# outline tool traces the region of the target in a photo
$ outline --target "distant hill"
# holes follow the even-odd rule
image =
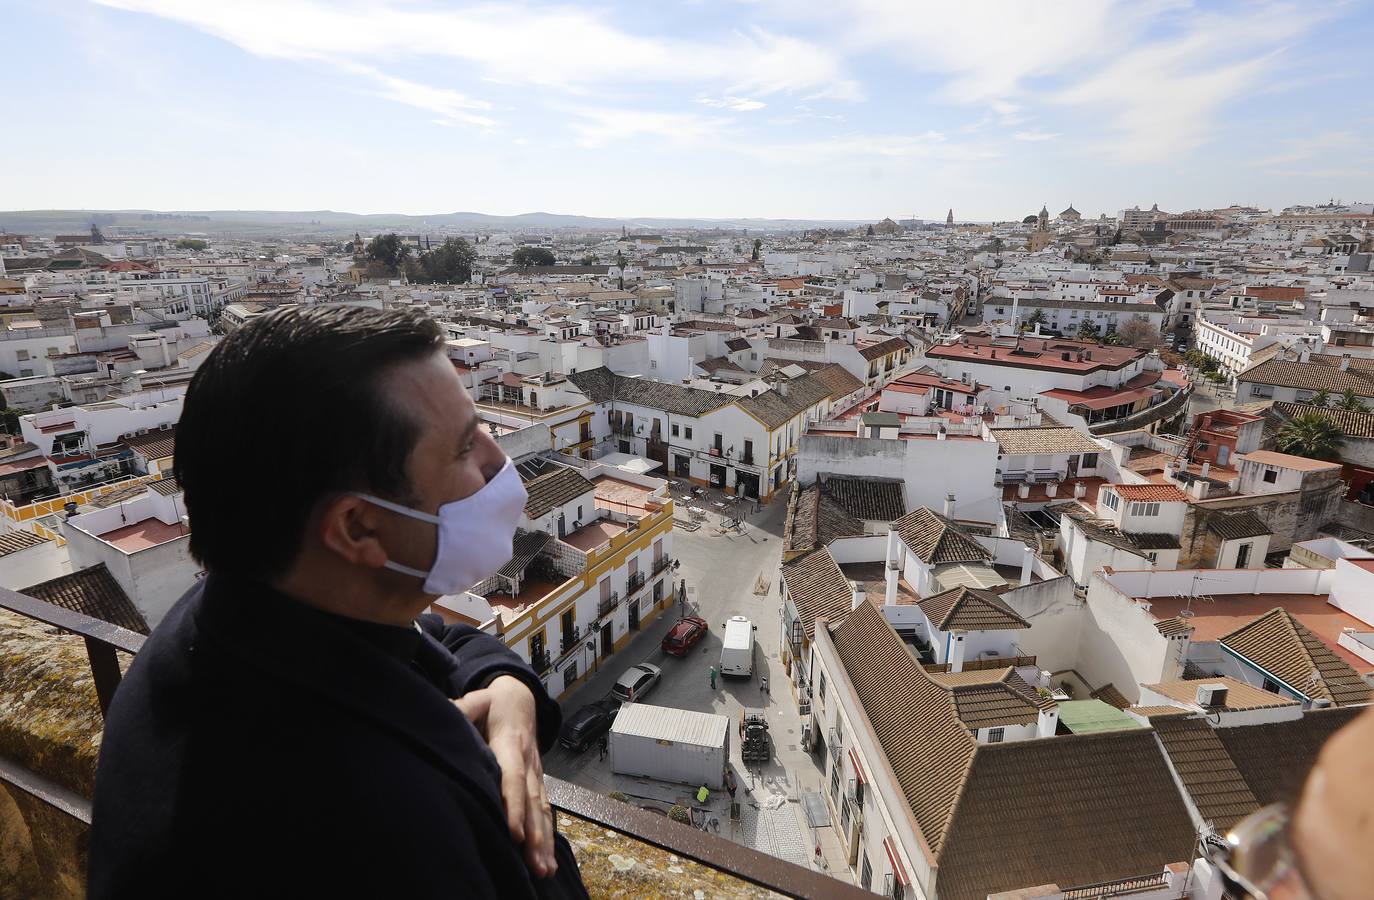
[[[700,219],[657,217],[611,218],[537,212],[506,216],[472,212],[437,213],[432,215],[360,214],[327,210],[303,211],[231,210],[175,211],[131,209],[127,210],[42,210],[0,211],[0,231],[45,236],[83,232],[96,223],[109,237],[136,232],[159,234],[200,233],[227,236],[262,237],[297,235],[350,235],[355,231],[390,229],[416,234],[443,228],[473,228],[487,231],[525,228],[542,229],[714,229],[772,231],[795,231],[826,227],[850,228],[864,223],[854,220],[828,220],[741,218]]]

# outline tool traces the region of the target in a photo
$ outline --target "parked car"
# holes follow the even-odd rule
[[[708,630],[707,622],[700,617],[692,616],[687,616],[675,623],[662,641],[661,648],[667,654],[679,657],[683,657],[704,637]]]
[[[612,695],[622,701],[633,702],[642,699],[657,683],[661,675],[661,668],[655,665],[646,663],[641,663],[632,667],[623,674],[612,689]]]
[[[609,731],[621,706],[621,702],[613,698],[607,698],[583,706],[566,719],[561,731],[559,741],[563,747],[578,753],[585,751],[592,742]]]

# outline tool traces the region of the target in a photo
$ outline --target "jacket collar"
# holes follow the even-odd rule
[[[498,821],[504,821],[499,769],[485,741],[449,698],[419,670],[385,652],[335,620],[335,616],[311,608],[262,583],[242,580],[212,572],[202,581],[200,601],[192,611],[198,633],[239,664],[325,697],[394,736],[437,768],[469,785],[474,794],[489,801]],[[457,668],[450,651],[429,635],[421,633],[415,661],[427,669]]]

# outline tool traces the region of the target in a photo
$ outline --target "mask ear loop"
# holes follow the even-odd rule
[[[352,495],[385,509],[438,526],[441,521],[439,517],[361,492],[353,492]],[[385,568],[423,580],[428,579],[430,573],[426,571],[407,566],[388,558],[383,564]]]

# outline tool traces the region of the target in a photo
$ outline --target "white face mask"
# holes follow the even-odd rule
[[[355,495],[381,507],[438,526],[436,557],[428,573],[387,559],[384,567],[425,580],[423,588],[427,594],[448,595],[463,592],[492,575],[511,559],[513,536],[528,496],[512,461],[508,457],[503,468],[479,490],[470,496],[444,504],[433,515],[363,493]]]

